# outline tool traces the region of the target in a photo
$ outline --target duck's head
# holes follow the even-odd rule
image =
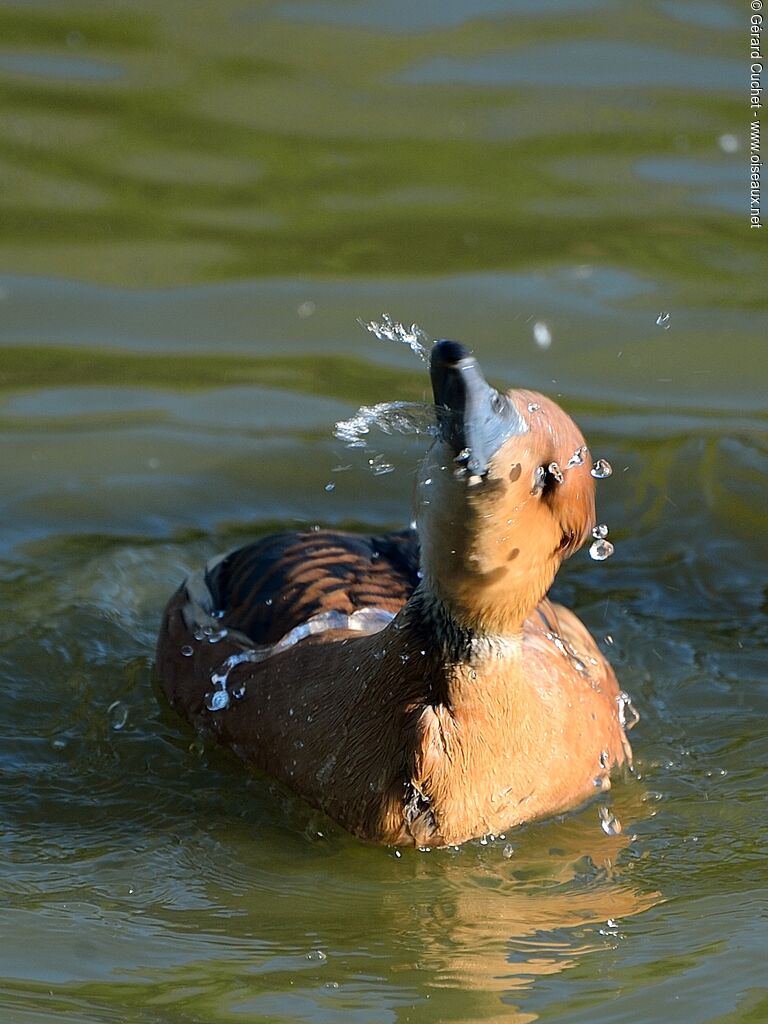
[[[563,559],[578,549],[589,536],[595,521],[592,461],[581,432],[566,413],[544,395],[522,390],[497,391],[486,382],[477,361],[462,344],[441,340],[433,346],[430,370],[437,416],[437,437],[420,468],[417,490],[417,514],[425,587],[462,626],[486,632],[503,633],[513,632],[547,592]]]

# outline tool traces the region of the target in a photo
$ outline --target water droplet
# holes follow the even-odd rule
[[[394,852],[394,856],[395,858],[400,859],[402,855],[400,851],[399,850],[395,850]]]
[[[564,479],[563,473],[558,464],[559,463],[552,461],[547,468],[548,472],[557,483],[563,483]]]
[[[739,143],[737,137],[729,132],[718,137],[718,144],[721,150],[726,153],[733,153],[737,151],[739,147]]]
[[[227,629],[222,629],[217,631],[212,631],[207,634],[207,643],[214,644],[218,643],[228,635]]]
[[[591,534],[593,538],[598,539],[603,539],[607,537],[609,532],[609,527],[605,524],[598,524],[592,528]]]
[[[611,836],[619,835],[622,831],[622,826],[620,821],[608,807],[602,806],[598,809],[601,827],[604,833]]]
[[[540,410],[541,406],[537,403],[528,403],[528,409],[529,413],[534,413]]]
[[[265,605],[269,607],[270,606],[272,606],[273,602],[273,598],[267,598],[265,601]]]
[[[603,791],[611,790],[611,782],[609,777],[605,776],[598,776],[593,779],[593,783],[596,789]]]
[[[181,655],[185,657],[190,657],[194,654],[193,648],[189,645],[183,645],[180,650]]]
[[[321,962],[326,960],[327,958],[326,954],[322,951],[318,949],[319,950],[312,950],[306,953],[306,959],[310,961],[314,961]]]
[[[551,331],[545,322],[541,321],[536,321],[533,325],[533,335],[535,343],[541,350],[546,350],[551,346],[552,340]]]
[[[336,489],[335,488],[336,484],[332,482],[328,482],[325,486],[324,490],[327,492],[331,492]]]
[[[300,318],[304,319],[313,315],[316,309],[316,304],[310,300],[306,300],[297,307],[297,313]]]
[[[567,470],[584,464],[584,456],[587,450],[586,446],[582,446],[573,453],[566,465]]]
[[[656,325],[661,327],[666,330],[669,330],[670,324],[671,316],[669,312],[660,312],[656,319]]]
[[[471,451],[469,447],[464,447],[455,457],[453,461],[459,463],[463,463],[469,460],[471,456]]]
[[[600,768],[607,768],[609,764],[609,755],[607,751],[601,751],[599,758]]]
[[[612,636],[610,635],[606,635],[604,639],[605,639],[605,643],[609,645],[613,645],[614,644],[614,640]]]
[[[630,731],[640,721],[640,714],[634,706],[632,699],[625,691],[621,691],[616,699],[618,707],[618,715],[620,723],[626,731]]]
[[[358,319],[358,323],[366,330],[372,333],[379,339],[405,344],[426,363],[429,358],[425,345],[430,343],[429,337],[417,324],[411,324],[409,328],[399,322],[395,321],[387,314],[383,314],[380,322],[372,321],[368,322]]]
[[[231,696],[237,701],[241,700],[245,697],[246,693],[246,683],[241,683],[233,688],[231,691]]]
[[[195,640],[202,641],[205,635],[203,628],[199,624],[195,624],[193,631],[193,635]]]
[[[508,843],[503,847],[502,854],[504,858],[509,859],[513,856],[514,852],[514,846],[510,843]]]
[[[614,545],[609,541],[605,539],[598,539],[593,542],[589,549],[590,557],[594,560],[599,561],[603,561],[612,556],[615,550]]]
[[[606,922],[607,927],[612,928],[616,928],[618,927],[618,923],[616,920],[609,918]]]
[[[324,988],[331,990],[335,990],[339,989],[339,983],[334,981],[331,981],[324,983]]]
[[[220,620],[224,618],[226,613],[222,608],[218,610],[213,610],[210,614],[213,619]]]
[[[61,751],[65,749],[67,745],[67,742],[64,738],[58,737],[53,739],[51,745],[53,749],[57,751]]]
[[[613,471],[609,462],[604,459],[597,459],[594,464],[590,474],[597,479],[604,479],[610,477]]]
[[[432,481],[432,478],[428,478],[424,480],[424,486],[428,486],[431,485]]]
[[[228,708],[230,703],[230,696],[226,689],[218,689],[205,695],[205,706],[210,711],[215,712]]]
[[[107,711],[111,728],[115,731],[121,731],[125,726],[127,722],[129,713],[127,707],[122,701],[115,701],[108,707]]]

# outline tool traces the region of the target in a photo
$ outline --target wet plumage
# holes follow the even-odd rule
[[[545,396],[525,391],[498,393],[486,384],[475,359],[453,341],[434,345],[431,368],[439,434],[420,467],[417,488],[417,529],[370,537],[326,530],[276,534],[216,560],[182,585],[167,607],[158,645],[158,668],[165,693],[182,714],[252,764],[274,775],[356,835],[373,842],[435,846],[457,843],[575,807],[607,784],[611,769],[631,756],[620,718],[620,691],[613,672],[577,616],[545,598],[560,563],[589,538],[595,522],[592,465],[583,437],[568,416]],[[219,710],[211,710],[211,691],[220,688]],[[375,625],[365,619],[367,609],[377,609]]]

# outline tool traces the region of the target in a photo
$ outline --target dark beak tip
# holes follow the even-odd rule
[[[470,351],[459,342],[443,339],[436,342],[432,348],[431,359],[431,365],[433,370],[441,366],[446,367],[454,366],[466,359],[470,358]]]

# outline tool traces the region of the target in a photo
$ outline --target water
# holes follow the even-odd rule
[[[766,585],[766,248],[743,211],[749,153],[745,5],[723,2],[600,5],[592,0],[424,5],[389,2],[161,5],[140,1],[128,7],[7,4],[0,8],[3,212],[0,228],[0,426],[3,457],[0,643],[3,893],[0,1018],[13,1024],[224,1021],[551,1021],[559,1024],[763,1021],[768,1010],[762,951],[768,943]],[[381,309],[469,345],[493,384],[538,389],[562,402],[614,473],[598,482],[597,523],[610,523],[615,555],[597,564],[584,548],[564,566],[557,594],[583,616],[643,718],[631,733],[636,769],[575,814],[454,850],[393,852],[362,846],[285,791],[188,732],[158,699],[150,668],[161,607],[183,576],[214,554],[269,530],[325,524],[379,531],[411,520],[415,462],[431,435],[370,428],[358,450],[333,437],[333,425],[380,405],[430,402],[427,370],[408,345],[361,332],[356,319]],[[379,456],[395,470],[374,476],[366,460]],[[549,349],[536,344],[534,323],[550,331]],[[671,330],[655,323],[669,309]]]
[[[358,319],[358,323],[366,330],[372,333],[376,338],[405,344],[425,363],[429,363],[429,357],[426,345],[431,343],[427,334],[416,324],[412,324],[408,328],[387,314],[382,314],[382,321],[372,321],[368,322]]]

